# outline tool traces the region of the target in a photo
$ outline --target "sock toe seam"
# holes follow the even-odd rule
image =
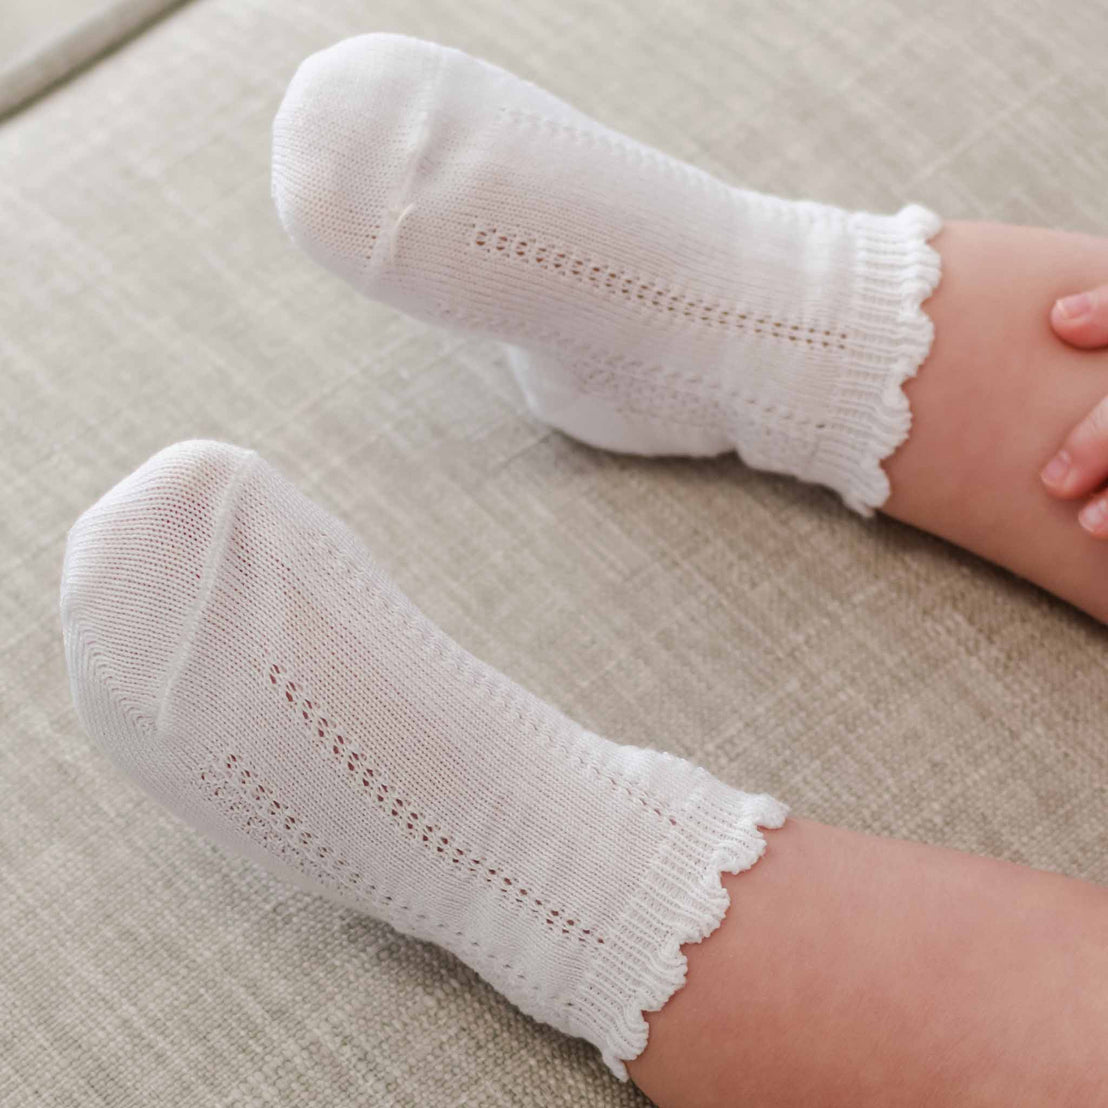
[[[154,735],[162,733],[168,705],[177,682],[189,659],[203,613],[207,607],[216,577],[216,569],[223,559],[230,537],[233,509],[246,478],[261,461],[256,451],[250,451],[239,463],[227,483],[215,512],[213,531],[202,571],[199,591],[185,622],[171,663],[167,668],[165,678],[156,698],[157,712],[154,722]]]

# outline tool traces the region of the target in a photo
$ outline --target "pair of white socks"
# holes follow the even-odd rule
[[[647,1044],[646,1011],[659,1009],[685,981],[683,945],[712,933],[729,906],[718,875],[751,867],[766,847],[759,827],[781,827],[788,808],[767,795],[741,792],[669,753],[615,744],[584,730],[454,644],[397,591],[356,537],[251,452],[213,442],[188,442],[163,450],[89,509],[70,531],[63,574],[62,615],[74,699],[84,726],[144,789],[217,841],[301,885],[452,950],[528,1014],[596,1044],[618,1077]],[[274,126],[274,195],[283,223],[302,247],[367,293],[423,318],[479,331],[512,343],[515,371],[538,416],[595,445],[641,453],[715,454],[735,448],[749,464],[827,483],[863,513],[879,506],[889,490],[880,463],[906,435],[909,415],[901,385],[927,356],[932,326],[920,306],[938,279],[938,258],[926,242],[939,220],[917,206],[885,218],[739,191],[606,129],[530,84],[458,52],[394,35],[353,38],[306,60],[292,81]]]

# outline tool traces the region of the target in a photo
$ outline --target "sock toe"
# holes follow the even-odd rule
[[[911,419],[902,386],[928,355],[934,328],[920,306],[938,281],[940,257],[927,243],[942,224],[935,214],[912,204],[894,217],[853,212],[810,201],[791,201],[738,189],[599,124],[528,82],[458,51],[394,35],[368,35],[343,42],[308,59],[294,77],[274,124],[273,192],[282,221],[300,247],[362,292],[419,319],[506,342],[525,353],[513,363],[532,408],[541,419],[591,444],[635,453],[709,455],[734,449],[749,466],[827,484],[864,515],[883,503],[890,489],[880,463],[905,439]]]
[[[201,604],[207,562],[218,542],[222,505],[252,452],[211,441],[185,441],[162,450],[106,494],[77,520],[68,534],[61,584],[61,619],[74,702],[82,723],[116,761],[133,770],[136,759],[150,758],[161,702],[176,660],[189,634],[189,623]]]
[[[397,34],[373,33],[346,39],[305,59],[292,78],[273,123],[271,193],[285,231],[306,253],[371,297],[398,304],[424,318],[438,320],[442,305],[464,282],[456,267],[444,265],[443,258],[465,249],[474,195],[512,192],[506,180],[482,174],[489,135],[498,131],[505,110],[527,108],[546,119],[585,120],[577,111],[549,93],[505,71],[455,49]],[[397,259],[401,226],[407,231],[407,257]],[[407,217],[418,208],[418,217],[406,225]]]
[[[350,38],[308,57],[295,72],[274,121],[272,139],[272,194],[281,222],[292,239],[313,258],[356,283],[386,228],[386,212],[397,204],[423,122],[423,105],[446,51],[415,39],[389,34],[371,34]]]
[[[128,777],[213,841],[303,888],[384,920],[404,934],[443,945],[527,1013],[597,1044],[615,1075],[647,1045],[645,1011],[658,1010],[685,981],[684,943],[698,941],[717,927],[731,902],[718,874],[749,869],[766,848],[759,826],[780,827],[788,809],[767,795],[742,793],[682,759],[649,748],[618,745],[585,730],[452,642],[398,591],[354,534],[252,453],[212,442],[186,442],[159,453],[84,514],[70,533],[62,584],[62,616],[74,695],[82,720]]]

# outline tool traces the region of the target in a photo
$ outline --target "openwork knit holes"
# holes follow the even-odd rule
[[[267,786],[237,753],[227,752],[222,761],[211,764],[200,773],[201,791],[234,825],[271,854],[328,888],[357,887],[374,893],[377,887],[366,882],[348,861],[306,827],[301,817],[280,801],[271,785]]]
[[[228,752],[221,761],[212,763],[200,773],[201,791],[230,821],[267,852],[322,886],[334,890],[351,889],[365,902],[373,903],[382,914],[398,913],[416,925],[428,920],[426,913],[417,913],[410,905],[397,903],[391,895],[381,895],[376,885],[368,881],[342,856],[305,826],[304,820],[278,798],[273,787],[262,782],[256,770],[251,770],[239,754]],[[518,980],[527,981],[527,975],[510,962],[501,964],[501,954],[486,948],[461,930],[449,932],[455,939],[463,939],[471,957],[476,947],[491,972],[509,971]],[[450,925],[441,921],[434,926],[434,933],[444,932]],[[540,990],[544,983],[538,982],[529,986],[532,991]],[[569,1008],[573,1002],[563,1002]]]
[[[505,874],[499,865],[477,857],[456,844],[442,828],[427,820],[393,783],[391,788],[369,759],[365,750],[319,709],[281,664],[273,662],[264,667],[265,683],[295,715],[311,737],[314,748],[345,772],[348,781],[390,818],[395,828],[439,858],[476,879],[481,879],[504,898],[539,918],[553,931],[587,944],[604,944],[604,938],[592,927],[582,927],[580,914],[554,907],[536,894],[530,882]],[[365,885],[346,860],[316,839],[240,761],[236,754],[228,754],[223,764],[209,768],[201,775],[207,794],[254,840],[328,886]]]
[[[666,801],[656,794],[641,787],[633,789],[625,782],[601,770],[579,750],[570,754],[574,764],[605,783],[615,792],[625,795],[630,804],[636,803],[645,811],[677,827],[678,822],[670,812]],[[338,549],[323,535],[316,535],[311,545],[313,554],[325,565],[339,576],[349,588],[356,589],[369,600],[378,600],[376,587],[365,578],[355,561]],[[427,648],[435,650],[438,664],[448,666],[456,673],[468,671],[470,681],[485,695],[489,695],[489,684],[481,678],[480,673],[467,662],[464,652],[455,647],[445,646],[440,636],[434,638],[419,630],[419,626],[401,617],[393,624],[418,634]],[[506,700],[498,700],[502,709],[510,712],[516,724],[538,738],[540,733],[536,721],[517,706],[510,708]],[[375,614],[378,619],[392,619],[398,615],[399,608],[383,605]]]
[[[774,339],[812,347],[846,349],[847,332],[788,322],[737,310],[735,306],[688,296],[659,282],[632,275],[600,260],[568,248],[544,242],[538,235],[471,223],[470,247],[490,257],[510,263],[534,266],[559,278],[585,286],[637,309],[665,315],[675,320],[694,325],[762,335]]]

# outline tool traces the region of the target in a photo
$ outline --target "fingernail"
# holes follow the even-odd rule
[[[1052,485],[1058,485],[1062,483],[1070,469],[1071,459],[1067,452],[1063,449],[1042,469],[1041,478],[1045,483]]]
[[[1086,504],[1079,514],[1079,522],[1089,533],[1098,534],[1104,530],[1104,526],[1108,518],[1108,502],[1103,498],[1099,498]]]
[[[1058,300],[1055,306],[1059,314],[1067,321],[1073,322],[1089,314],[1093,308],[1093,299],[1089,293],[1081,292]]]

